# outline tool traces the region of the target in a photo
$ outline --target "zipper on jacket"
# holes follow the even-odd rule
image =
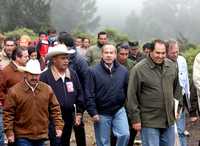
[[[66,82],[67,81],[63,82],[64,92],[64,98],[63,98],[65,102],[67,95],[66,89],[67,91],[66,86]],[[64,103],[63,104],[64,106]]]

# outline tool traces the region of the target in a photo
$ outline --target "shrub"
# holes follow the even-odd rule
[[[4,33],[5,36],[8,37],[18,37],[23,35],[27,35],[31,37],[32,40],[34,40],[37,36],[35,32],[33,30],[25,28],[16,28],[15,30]]]
[[[191,78],[192,76],[192,69],[194,60],[196,56],[200,51],[200,46],[199,46],[195,48],[190,48],[186,50],[183,54],[183,57],[184,55],[187,61],[189,73],[190,79],[193,79]]]
[[[107,32],[109,40],[110,41],[116,43],[120,43],[124,41],[128,41],[128,35],[118,31],[119,30],[116,30],[112,28],[108,28],[103,31]]]

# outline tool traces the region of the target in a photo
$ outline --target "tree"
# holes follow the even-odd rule
[[[97,28],[100,18],[99,16],[95,16],[96,10],[97,12],[96,4],[96,0],[75,0],[77,1],[71,0],[55,0],[52,2],[51,9],[51,21],[53,25],[57,28],[57,30],[61,31],[65,30],[70,32],[74,30],[81,31],[93,30]]]
[[[200,19],[198,15],[200,12],[199,8],[200,4],[199,0],[194,0],[190,1],[186,0],[158,0],[150,1],[146,0],[143,4],[143,8],[140,14],[136,15],[134,13],[134,9],[133,11],[129,16],[127,19],[127,22],[125,30],[131,35],[134,37],[139,38],[143,40],[147,40],[153,38],[159,38],[163,39],[176,38],[181,34],[186,38],[193,41],[200,41],[199,36],[200,31],[198,28],[200,24]]]
[[[50,22],[49,17],[49,13],[51,0],[0,0],[0,10],[1,14],[0,19],[1,23],[0,27],[2,31],[7,31],[12,30],[19,27],[24,27],[32,29],[36,31],[38,31],[43,28],[48,26],[49,22]]]

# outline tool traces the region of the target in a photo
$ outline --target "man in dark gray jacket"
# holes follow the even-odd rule
[[[175,115],[177,115],[174,110],[174,103],[175,97],[178,102],[181,96],[181,89],[179,84],[178,75],[177,65],[171,61],[166,58],[166,49],[165,42],[161,40],[155,40],[151,49],[149,56],[140,62],[131,70],[129,78],[128,97],[128,110],[129,116],[132,122],[132,126],[135,130],[140,131],[141,129],[142,142],[143,146],[174,146],[175,136],[174,124],[175,122]]]

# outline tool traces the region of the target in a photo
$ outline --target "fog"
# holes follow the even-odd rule
[[[107,28],[113,28],[127,34],[131,39],[140,40],[149,40],[153,38],[168,39],[170,38],[179,39],[186,41],[200,42],[200,36],[199,38],[200,30],[199,28],[200,24],[200,0],[37,0],[29,1],[25,0],[11,1],[0,0],[0,23],[0,31],[4,32],[13,30],[16,28],[24,27],[32,29],[37,32],[50,26],[55,27],[58,31],[79,32],[87,32],[95,34],[100,30]]]
[[[97,0],[97,8],[98,6],[97,14],[101,17],[100,26],[101,28],[110,27],[120,29],[122,29],[124,26],[126,19],[127,16],[130,15],[131,11],[136,11],[136,13],[140,13],[142,6],[142,4],[144,0]]]
[[[200,11],[199,6],[200,8],[200,1],[198,0],[137,0],[97,0],[97,5],[98,9],[97,13],[101,18],[100,24],[100,28],[110,27],[119,29],[119,30],[127,33],[131,38],[139,40],[149,40],[153,38],[169,39],[170,38],[176,39],[187,40],[194,42],[200,42],[200,36],[199,38],[200,30],[199,28],[200,24],[200,19],[199,15]]]

